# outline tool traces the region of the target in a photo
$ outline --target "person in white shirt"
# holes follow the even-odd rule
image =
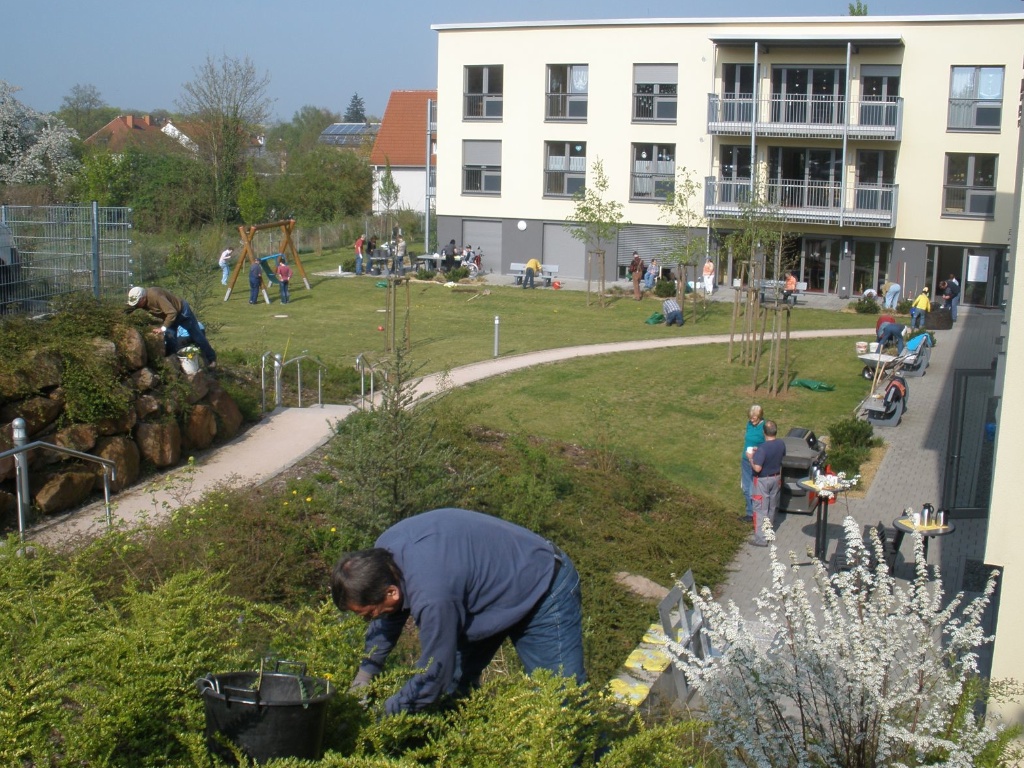
[[[222,271],[222,285],[227,285],[230,271],[230,262],[233,252],[233,247],[229,247],[221,252],[218,263]]]

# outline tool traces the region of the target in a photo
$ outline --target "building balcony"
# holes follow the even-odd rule
[[[765,215],[779,217],[782,221],[810,224],[891,228],[895,226],[897,213],[898,184],[862,184],[846,185],[826,182],[779,180],[769,182],[766,189]],[[709,176],[705,181],[705,216],[709,219],[742,218],[751,199],[751,184],[749,179],[722,180]]]
[[[753,130],[757,136],[832,139],[870,139],[890,141],[901,141],[903,101],[901,97],[890,100],[867,97],[859,101],[850,101],[841,97],[793,97],[773,96],[755,101],[751,95],[743,95],[723,97],[709,93],[707,130],[712,135],[750,136]]]

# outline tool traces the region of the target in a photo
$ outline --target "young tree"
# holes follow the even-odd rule
[[[848,560],[859,565],[831,576],[822,562],[815,561],[812,578],[805,581],[800,570],[779,563],[770,525],[766,534],[771,542],[768,585],[757,600],[757,633],[735,605],[720,606],[706,587],[694,602],[703,615],[713,653],[705,659],[674,643],[675,661],[705,700],[712,737],[728,766],[839,766],[846,768],[930,765],[974,767],[983,752],[1006,741],[977,714],[978,649],[988,641],[981,620],[996,585],[993,572],[982,596],[966,604],[961,593],[945,604],[940,579],[930,579],[921,536],[915,536],[915,577],[906,587],[898,583],[885,566],[883,548],[875,535],[871,553],[862,541],[858,523],[850,516],[844,522]],[[872,569],[872,555],[880,565]]]
[[[697,269],[701,259],[706,254],[706,244],[703,236],[694,232],[705,224],[705,219],[699,208],[701,186],[697,178],[696,173],[684,167],[680,167],[677,171],[674,188],[661,208],[659,218],[667,223],[673,235],[667,243],[669,258],[678,264],[680,269],[677,293],[679,303],[682,307],[686,287],[688,280],[687,269],[692,267],[695,281],[698,273]],[[693,291],[695,319],[698,294],[704,295],[703,291]]]
[[[364,100],[356,93],[354,93],[345,112],[343,121],[347,123],[357,123],[366,121],[365,106]]]
[[[17,88],[0,79],[0,185],[44,185],[50,197],[56,198],[65,184],[71,181],[79,166],[72,151],[73,132],[58,118],[37,112],[14,98]]]
[[[195,78],[185,84],[178,105],[188,121],[194,124],[196,135],[191,137],[198,143],[201,155],[212,167],[214,187],[214,219],[221,222],[234,218],[237,189],[245,162],[245,153],[251,137],[257,133],[269,114],[270,102],[266,92],[270,81],[268,73],[259,74],[249,57],[241,60],[225,56],[218,61],[208,56],[204,64],[195,70]]]
[[[862,0],[856,0],[856,2],[848,3],[848,8],[849,12],[848,15],[853,16],[868,16],[868,7],[866,3],[862,2]]]
[[[598,279],[599,304],[604,307],[605,255],[604,245],[615,241],[619,231],[630,223],[623,219],[623,205],[617,201],[605,199],[610,185],[600,158],[596,158],[591,166],[590,182],[573,195],[574,207],[572,214],[566,219],[571,237],[583,242],[589,249],[588,253],[594,257],[588,269],[588,304],[590,291],[590,282],[595,269],[599,270]]]
[[[378,186],[378,198],[380,205],[380,212],[382,220],[382,231],[389,233],[392,231],[392,219],[394,210],[398,204],[400,193],[400,187],[395,181],[391,170],[390,161],[386,160],[385,171],[381,174]]]
[[[254,169],[250,166],[246,175],[240,186],[238,196],[238,203],[240,214],[244,223],[251,226],[260,223],[264,220],[266,208],[266,202],[262,194]]]

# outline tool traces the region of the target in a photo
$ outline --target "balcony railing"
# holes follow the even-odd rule
[[[633,117],[634,121],[668,122],[675,122],[677,118],[677,95],[673,94],[658,95],[654,94],[634,94],[634,108]]]
[[[993,132],[998,132],[1001,127],[1002,104],[1001,100],[957,99],[951,98],[949,102],[948,115],[948,128],[954,130]]]
[[[821,181],[803,181],[775,180],[768,183],[766,189],[767,206],[785,221],[820,224],[880,227],[895,227],[897,212],[898,184],[861,184],[847,185]],[[709,218],[730,218],[742,216],[743,205],[751,200],[751,179],[724,180],[708,177],[705,181],[705,215]]]
[[[588,107],[588,94],[547,93],[546,119],[551,120],[581,121],[587,119]]]
[[[478,94],[466,93],[464,97],[464,117],[468,118],[489,119],[501,119],[503,115],[503,94]]]
[[[996,191],[993,187],[973,187],[958,185],[944,185],[943,216],[990,219],[994,218]]]
[[[774,95],[754,101],[752,94],[721,96],[709,93],[708,102],[708,133],[720,135],[749,135],[753,131],[762,136],[787,137],[841,138],[845,135],[853,139],[901,140],[903,98],[885,99],[869,96],[859,101],[849,101],[842,97],[821,96],[795,97]]]

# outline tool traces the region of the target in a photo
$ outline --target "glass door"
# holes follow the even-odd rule
[[[995,417],[998,401],[994,393],[995,375],[992,369],[973,370],[962,369],[955,372],[943,491],[942,506],[948,508],[953,517],[966,518],[986,518],[989,504],[994,453]]]
[[[860,110],[860,125],[878,125],[895,126],[897,121],[897,102],[899,95],[900,79],[900,67],[873,67],[866,65],[862,68],[862,94]]]

